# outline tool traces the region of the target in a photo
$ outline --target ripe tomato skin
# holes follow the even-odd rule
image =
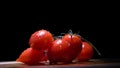
[[[71,63],[73,59],[75,59],[77,55],[78,55],[82,48],[82,45],[77,45],[77,47],[72,46],[68,41],[61,39],[57,39],[53,42],[52,46],[48,49],[48,59],[49,59],[51,63],[61,62],[66,63]],[[72,47],[73,47],[73,48],[72,49]]]
[[[47,48],[45,51],[44,49],[44,57],[40,60],[43,61],[47,61],[48,59],[48,54],[47,56],[48,50]]]
[[[71,54],[76,56],[81,52],[82,48],[82,40],[80,36],[75,34],[70,35],[72,34],[67,34],[65,35],[64,35],[62,39],[70,43],[70,46]]]
[[[75,34],[71,35],[72,34],[68,34],[64,35],[62,39],[67,41],[71,44],[71,48],[78,48],[76,47],[80,46],[78,47],[82,49],[82,40],[80,36]]]
[[[78,61],[87,61],[91,59],[93,57],[94,51],[93,47],[92,47],[90,43],[89,45],[89,43],[84,41],[82,46],[82,50],[79,54],[77,58]]]
[[[68,62],[72,59],[68,57],[70,57],[69,53],[70,55],[69,48],[69,43],[66,41],[61,40],[63,39],[57,39],[53,42],[52,46],[48,49],[48,59],[49,59],[51,63],[62,62]]]
[[[18,62],[22,62],[28,65],[35,65],[39,64],[39,60],[40,62],[41,60],[44,56],[44,55],[43,51],[37,50],[32,48],[28,48],[24,50],[16,60]]]
[[[52,45],[50,44],[52,43],[54,39],[52,35],[49,31],[42,29],[43,30],[39,30],[33,33],[30,38],[29,40],[29,44],[32,48],[40,50],[44,50],[48,48],[50,46],[48,45]]]

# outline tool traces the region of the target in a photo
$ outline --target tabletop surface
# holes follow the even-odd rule
[[[77,62],[69,64],[63,64],[55,65],[51,65],[47,64],[43,65],[29,66],[24,64],[24,63],[19,62],[11,61],[0,62],[0,68],[120,68],[120,59],[91,59],[90,61],[84,62]]]

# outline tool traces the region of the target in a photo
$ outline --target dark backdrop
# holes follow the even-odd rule
[[[9,61],[16,60],[16,58],[20,55],[22,51],[29,47],[28,42],[31,35],[31,34],[37,30],[41,29],[45,29],[49,31],[55,35],[56,36],[62,35],[59,33],[67,33],[70,29],[74,32],[72,33],[78,33],[93,44],[97,49],[101,52],[102,56],[98,56],[96,52],[95,53],[93,58],[120,58],[119,49],[119,30],[116,23],[116,16],[115,18],[114,14],[109,14],[112,12],[88,11],[90,12],[84,11],[80,12],[82,13],[76,12],[65,12],[64,14],[62,13],[54,13],[38,14],[23,13],[6,13],[2,14],[0,24],[0,31],[1,29],[0,36],[1,41],[0,48],[0,61]]]

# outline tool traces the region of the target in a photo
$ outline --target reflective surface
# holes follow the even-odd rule
[[[120,67],[120,60],[118,59],[91,59],[90,61],[86,62],[76,62],[71,64],[67,64],[53,65],[45,64],[47,65],[40,65],[32,66],[28,66],[20,62],[11,61],[7,62],[0,62],[0,68],[116,68]]]

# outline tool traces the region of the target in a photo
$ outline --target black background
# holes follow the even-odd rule
[[[2,13],[1,17],[0,26],[0,31],[1,29],[0,36],[1,41],[0,48],[0,61],[11,61],[16,60],[23,50],[24,50],[29,47],[28,42],[31,35],[33,33],[37,30],[41,29],[45,29],[49,31],[55,35],[56,36],[62,35],[59,33],[67,33],[70,29],[74,32],[72,33],[78,33],[83,37],[89,41],[100,51],[102,55],[100,56],[99,57],[95,51],[95,53],[93,58],[120,58],[119,49],[119,28],[117,23],[118,21],[117,14],[114,12],[117,10],[113,11],[108,11],[111,9],[106,10],[106,8],[102,9],[103,10],[92,8],[85,8],[85,9],[78,11],[80,9],[74,11],[68,10],[66,11],[65,9],[61,11],[57,10],[52,12],[52,11],[43,12],[35,13],[37,12],[30,13],[32,12],[25,11],[19,12],[19,10],[12,12],[7,12]]]

